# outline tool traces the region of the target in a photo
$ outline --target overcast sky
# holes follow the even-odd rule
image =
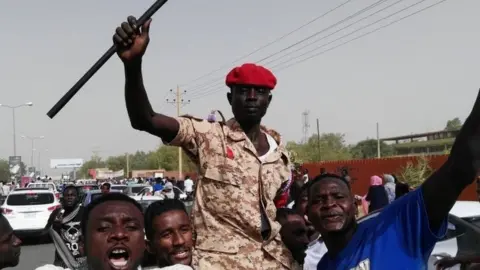
[[[340,38],[420,0],[387,0],[374,8],[282,53],[260,62],[273,69],[278,79],[272,104],[264,122],[281,133],[285,140],[300,140],[302,136],[302,111],[310,110],[310,134],[316,132],[315,118],[319,118],[321,132],[343,132],[349,144],[375,135],[375,123],[379,121],[381,137],[409,134],[442,129],[448,119],[467,116],[480,84],[478,80],[478,65],[480,61],[479,0],[450,0],[378,31],[286,69],[277,70],[303,58],[290,59],[319,47],[317,51],[307,54],[302,58],[321,52],[439,1],[429,0],[346,37]],[[18,109],[16,114],[17,152],[30,164],[31,143],[19,135],[46,136],[34,147],[41,152],[41,167],[46,170],[50,158],[89,158],[95,150],[103,157],[138,150],[152,150],[160,143],[158,138],[132,130],[127,117],[123,93],[124,79],[122,65],[115,55],[52,121],[45,115],[48,110],[110,46],[114,29],[129,15],[141,15],[153,0],[51,1],[0,1],[0,26],[3,38],[0,53],[0,103],[14,106],[31,100],[35,106]],[[288,1],[284,0],[202,1],[171,0],[154,16],[151,28],[151,42],[144,61],[145,82],[153,107],[160,112],[171,115],[176,114],[175,107],[165,102],[165,98],[174,98],[168,94],[179,83],[187,93],[183,98],[192,102],[182,108],[182,112],[205,117],[211,109],[219,109],[231,117],[231,112],[225,97],[226,87],[222,87],[223,76],[236,64],[258,61],[338,22],[379,0]],[[10,109],[0,108],[0,159],[13,154],[12,117]],[[349,3],[291,35],[239,61],[233,62],[345,2]],[[397,1],[399,3],[327,38],[321,38]],[[303,49],[297,49],[317,40],[314,44]],[[202,79],[190,82],[206,73]],[[35,153],[35,166],[39,162]]]

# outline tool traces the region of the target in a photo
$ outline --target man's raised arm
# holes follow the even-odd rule
[[[179,124],[177,120],[171,117],[154,112],[150,103],[144,86],[142,72],[142,58],[145,52],[149,42],[149,29],[151,20],[147,21],[141,28],[137,24],[135,17],[129,16],[127,22],[122,23],[116,30],[113,39],[117,49],[117,53],[124,64],[125,70],[125,94],[126,106],[132,127],[136,129],[148,132],[161,138],[164,142],[169,142],[173,140],[179,131]]]
[[[434,230],[439,228],[463,190],[473,182],[478,172],[480,159],[480,92],[470,113],[457,137],[453,146],[449,157],[445,164],[424,182],[422,186],[424,201],[431,228]]]

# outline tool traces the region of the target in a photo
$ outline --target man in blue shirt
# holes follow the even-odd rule
[[[356,223],[354,198],[348,181],[340,176],[329,174],[320,175],[310,183],[308,198],[308,218],[320,233],[328,249],[328,253],[322,258],[318,265],[319,270],[331,269],[346,270],[358,269],[383,270],[425,269],[428,258],[437,240],[443,236],[446,231],[446,219],[450,210],[461,193],[474,179],[480,167],[480,96],[478,96],[473,109],[457,137],[447,162],[431,176],[418,188],[384,208],[380,214],[359,224]]]
[[[163,189],[163,182],[161,178],[155,178],[155,184],[153,186],[153,193],[154,193],[158,191],[162,191]]]

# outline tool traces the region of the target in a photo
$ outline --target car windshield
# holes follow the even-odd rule
[[[116,190],[123,191],[128,187],[126,186],[111,186],[111,190]]]
[[[93,190],[97,190],[99,189],[98,185],[83,185],[85,186],[80,186],[83,191]]]
[[[7,205],[15,206],[30,205],[35,205],[50,204],[54,202],[54,198],[53,194],[45,193],[29,193],[27,194],[12,194],[8,196],[7,201]]]
[[[131,187],[131,192],[135,194],[140,192],[141,191],[146,187],[144,186],[134,186],[136,187]]]

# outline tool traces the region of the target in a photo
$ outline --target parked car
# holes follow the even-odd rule
[[[148,184],[129,184],[124,191],[124,195],[125,194],[129,196],[133,196],[137,194],[143,190],[145,188],[151,186]]]
[[[78,193],[82,201],[84,199],[87,192],[93,190],[99,190],[99,186],[95,184],[84,184],[80,185],[76,185]]]
[[[50,216],[53,211],[61,207],[60,203],[54,192],[48,188],[17,188],[9,193],[4,203],[0,208],[4,216],[6,217],[16,234],[20,236],[30,236],[41,237],[48,234],[48,229],[47,224]]]
[[[53,191],[57,199],[61,198],[60,197],[61,192],[59,192],[55,183],[51,182],[32,182],[34,183],[29,183],[26,188],[47,188],[52,191]]]
[[[91,202],[97,198],[101,197],[102,195],[101,190],[91,190],[86,192],[82,200],[82,205],[85,207]],[[109,192],[116,193],[121,193],[121,191],[119,190],[112,190]]]
[[[476,201],[457,201],[451,210],[448,216],[448,226],[446,235],[437,242],[428,261],[428,270],[436,270],[435,262],[440,259],[445,255],[453,257],[459,255],[477,253],[480,249],[480,203]],[[377,215],[382,211],[377,211],[358,219],[359,223]],[[455,270],[461,270],[460,265],[458,265],[448,269]]]
[[[110,190],[117,190],[121,192],[125,192],[125,190],[126,190],[128,186],[126,185],[116,184],[112,184],[110,188]]]
[[[151,186],[147,186],[140,191],[140,192],[135,195],[129,195],[133,198],[137,200],[137,198],[146,195],[153,195],[153,187]],[[175,198],[180,200],[184,201],[188,198],[187,194],[177,187],[175,186],[173,186],[173,190],[175,194]]]
[[[144,214],[149,205],[156,201],[162,200],[162,197],[158,196],[144,195],[146,196],[136,197],[135,199],[142,207],[143,209]]]

